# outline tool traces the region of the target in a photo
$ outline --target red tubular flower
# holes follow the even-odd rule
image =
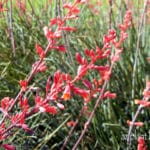
[[[43,108],[45,109],[45,112],[47,112],[53,115],[55,115],[57,112],[57,108],[53,106],[51,106],[48,104],[44,105],[43,104]]]
[[[126,31],[131,25],[131,17],[132,19],[131,15],[131,11],[129,10],[128,10],[125,15],[123,24],[118,24],[118,27],[121,31],[126,32]]]
[[[60,70],[57,70],[54,74],[54,83],[57,84],[59,83],[61,76]]]
[[[138,145],[137,150],[147,150],[147,147],[145,141],[143,137],[139,137],[138,140]]]
[[[47,68],[47,66],[46,66],[44,61],[43,60],[37,68],[37,66],[39,62],[38,60],[37,62],[36,62],[32,65],[32,69],[33,71],[36,67],[35,73],[42,72],[44,72]]]
[[[5,139],[5,135],[3,134],[5,131],[6,130],[5,123],[2,123],[0,126],[0,141],[4,140]]]
[[[111,58],[111,62],[114,63],[119,61],[120,57],[120,55],[118,54],[114,54],[116,55],[112,55]]]
[[[88,58],[89,56],[93,63],[94,63],[96,58],[96,54],[94,50],[93,49],[89,50],[90,49],[85,49],[84,52],[86,56],[87,54]]]
[[[87,63],[86,59],[82,57],[80,53],[76,53],[76,57],[75,55],[77,62],[78,60],[78,63],[82,65],[86,65]]]
[[[19,113],[18,113],[11,117],[11,123],[15,125],[18,124],[24,124],[25,122],[25,112],[21,112]]]
[[[10,97],[6,97],[2,99],[1,102],[1,107],[6,111],[7,111],[11,104],[13,99],[10,98]]]
[[[0,112],[2,112],[5,116],[9,116],[8,111],[12,103],[13,99],[8,98],[10,97],[6,97],[2,99],[1,102]]]
[[[64,21],[59,17],[55,18],[50,20],[50,25],[53,25],[58,24],[60,26],[64,24]]]
[[[66,107],[62,104],[57,102],[57,107],[61,109],[62,110],[66,109],[64,108]]]
[[[80,3],[82,1],[80,0],[76,0],[77,3]]]
[[[100,71],[100,73],[102,77],[103,80],[109,80],[111,75],[111,72],[109,71]]]
[[[114,99],[116,98],[116,93],[111,93],[110,91],[106,91],[108,92],[105,92],[103,98],[107,98]]]
[[[147,82],[146,85],[146,87],[143,92],[144,99],[147,100],[150,98],[150,82]]]
[[[67,9],[71,9],[72,8],[72,4],[71,3],[67,3],[63,5],[63,8]]]
[[[84,63],[82,62],[82,58],[80,53],[76,53],[75,57],[76,55],[76,60],[77,60],[79,64],[80,64]]]
[[[27,124],[20,124],[22,125],[18,125],[23,129],[28,133],[31,134],[33,134],[33,131],[29,128]]]
[[[79,17],[76,15],[72,15],[68,14],[65,18],[64,16],[65,21],[67,19],[75,19]]]
[[[62,79],[62,75],[59,70],[55,72],[54,75],[54,81],[51,87],[50,91],[47,96],[47,99],[52,100],[56,100],[58,98],[58,94],[61,90],[62,92],[62,87],[63,83]]]
[[[29,133],[33,133],[34,132],[30,129],[28,127],[25,123],[25,112],[21,112],[19,113],[18,113],[15,115],[11,117],[11,121],[14,126],[16,127],[20,127]]]
[[[26,12],[26,6],[24,2],[21,2],[21,0],[17,0],[16,4],[19,9],[21,13],[21,14],[25,14]]]
[[[81,82],[89,89],[92,89],[92,83],[89,81],[85,79]]]
[[[62,52],[66,52],[66,47],[64,45],[60,45],[55,47],[54,48]]]
[[[131,121],[127,120],[127,123],[130,127],[132,125],[141,127],[142,126],[145,124],[142,122],[134,122],[134,123]]]
[[[79,79],[86,75],[86,74],[88,70],[88,69],[87,65],[79,65],[77,72],[77,74],[76,78]]]
[[[91,68],[89,69],[94,69],[100,71],[108,71],[109,70],[109,66],[108,65],[104,66],[101,66],[93,65],[89,67]]]
[[[145,107],[149,107],[150,106],[150,102],[149,101],[141,100],[136,99],[135,102],[135,104],[143,105]]]
[[[106,58],[111,54],[111,50],[109,49],[108,49],[105,51],[104,52],[100,58]]]
[[[40,58],[44,58],[45,56],[44,50],[42,48],[39,44],[36,44],[36,51]]]
[[[76,15],[80,13],[80,12],[79,8],[75,7],[71,9],[69,13],[71,14],[75,14]]]
[[[41,106],[43,104],[43,100],[40,96],[36,96],[35,98],[35,102],[36,106]]]
[[[118,27],[120,30],[125,32],[126,30],[126,26],[121,24],[118,24]]]
[[[1,1],[0,4],[0,12],[9,11],[7,10],[9,9],[3,8],[4,2],[2,3]]]
[[[68,123],[67,121],[67,126],[70,127],[75,126],[77,124],[73,121],[69,121]]]
[[[16,150],[16,148],[12,145],[6,144],[2,144],[2,147],[6,150]]]
[[[83,96],[84,102],[88,102],[89,100],[89,93],[90,95],[89,90],[85,90],[77,87],[73,87],[73,89],[72,89],[74,93],[75,93],[81,96],[82,98]]]
[[[68,81],[71,81],[71,75],[63,73],[62,72],[61,78],[62,76],[62,80],[70,82]]]
[[[65,100],[69,100],[71,96],[71,92],[70,85],[66,85],[65,89],[63,93],[62,98]]]
[[[89,57],[91,56],[91,53],[89,49],[84,49],[84,54]]]
[[[47,112],[54,115],[57,113],[57,108],[53,106],[51,106],[47,103],[49,102],[47,102],[40,97],[41,96],[36,96],[35,100],[36,106],[37,109],[41,112]]]
[[[28,82],[25,80],[21,80],[19,81],[22,91],[26,91],[28,86]]]
[[[25,110],[27,111],[29,107],[28,103],[28,99],[26,98],[22,99],[24,98],[20,98],[20,107]]]
[[[50,89],[50,85],[51,77],[48,77],[45,89],[46,89],[46,95],[47,95]]]
[[[76,31],[78,29],[71,27],[60,27],[61,30],[70,31]]]

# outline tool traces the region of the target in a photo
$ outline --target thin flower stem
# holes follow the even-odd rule
[[[15,57],[16,56],[16,52],[15,43],[13,31],[13,22],[12,9],[12,0],[10,0],[10,4],[9,15],[9,24],[10,28],[9,26],[10,35],[11,43],[13,51],[13,56]]]
[[[72,63],[73,68],[75,68],[75,63],[74,63],[72,54],[70,48],[70,44],[68,36],[66,32],[64,31],[62,31],[62,38],[64,42],[64,44],[66,48],[68,56],[66,57],[68,57],[68,61],[72,60],[71,61],[71,65]],[[56,10],[58,14],[58,16],[62,18],[63,17],[62,14],[61,8],[61,4],[60,0],[57,0],[56,9]],[[63,0],[62,3],[63,4],[64,4]]]
[[[140,42],[141,38],[143,25],[144,21],[144,17],[147,9],[148,0],[145,0],[144,7],[142,15],[141,21],[139,25],[138,34],[137,44],[135,54],[135,59],[133,68],[132,83],[132,96],[131,94],[132,98],[133,99],[134,99],[135,93],[135,87],[136,75],[137,65],[139,57],[140,46]]]
[[[102,98],[107,86],[108,82],[108,80],[105,80],[105,81],[102,88],[101,92],[98,99],[97,100],[95,105],[86,123],[85,124],[84,129],[82,131],[80,136],[75,144],[72,149],[72,150],[76,150],[83,137],[84,136],[86,131],[87,131],[88,127],[92,120],[99,105],[102,101],[103,99]],[[110,67],[110,73],[112,71],[113,65],[115,63],[112,63]]]
[[[30,0],[28,0],[30,6],[32,10],[32,15],[33,13],[38,20],[40,18],[37,16],[33,6]]]
[[[112,7],[113,1],[111,0],[109,0],[109,29],[113,28],[112,27]]]
[[[127,137],[128,150],[130,149],[131,143],[131,135],[134,125],[135,122],[143,107],[144,106],[140,105],[139,106],[132,120],[132,124],[129,128],[128,134]]]
[[[80,119],[83,114],[84,109],[82,109],[78,117],[75,122],[75,126],[73,126],[69,132],[67,137],[66,137],[64,142],[63,145],[60,150],[64,150],[69,140],[77,125]]]

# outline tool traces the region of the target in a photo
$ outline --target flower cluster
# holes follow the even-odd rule
[[[47,67],[44,60],[50,50],[54,49],[58,50],[62,52],[66,52],[66,49],[64,45],[58,45],[57,43],[57,39],[60,38],[63,30],[68,31],[76,31],[76,28],[65,26],[66,21],[70,19],[74,19],[78,18],[77,15],[80,11],[78,7],[78,4],[80,4],[84,2],[81,0],[75,0],[75,2],[71,4],[71,3],[63,5],[66,10],[67,8],[67,12],[64,18],[60,18],[60,16],[51,20],[49,26],[44,28],[44,33],[48,41],[48,45],[46,49],[44,50],[41,45],[37,43],[35,47],[37,53],[39,57],[39,60],[32,64],[32,69],[29,75],[26,79],[22,80],[19,81],[20,86],[20,90],[16,97],[14,98],[6,97],[1,100],[0,109],[3,115],[3,117],[0,122],[0,141],[2,141],[8,138],[12,134],[10,131],[15,128],[21,128],[27,132],[31,134],[34,132],[27,126],[26,122],[26,118],[38,112],[46,112],[51,114],[54,115],[57,113],[57,107],[61,109],[64,109],[64,105],[56,101],[58,97],[58,93],[63,90],[62,87],[63,82],[59,79],[63,78],[66,80],[70,79],[68,75],[62,75],[58,70],[54,75],[54,82],[50,88],[50,78],[48,78],[46,86],[46,91],[45,89],[46,96],[45,98],[40,97],[40,96],[37,89],[29,85],[30,82],[34,75],[40,72],[44,72],[47,68]],[[28,102],[28,98],[26,96],[26,92],[32,91],[34,89],[36,92],[35,100],[35,104],[34,106],[30,106]],[[15,105],[19,106],[20,112],[12,114],[10,112],[13,108]],[[13,150],[15,149],[12,145],[6,144],[2,144],[1,146],[6,149]],[[19,6],[22,11],[25,11],[25,5],[18,0],[17,2],[18,8]],[[0,3],[0,12],[5,11],[7,10],[3,8],[4,3]],[[54,31],[50,28],[55,25],[56,26],[56,30]],[[57,106],[52,106],[51,101],[55,101],[56,105]]]

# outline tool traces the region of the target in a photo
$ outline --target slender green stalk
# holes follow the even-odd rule
[[[10,4],[9,15],[9,27],[10,35],[11,43],[13,51],[13,55],[15,58],[16,54],[16,50],[14,37],[13,30],[13,22],[12,9],[12,0],[10,0]]]
[[[145,0],[144,5],[142,16],[142,17],[140,21],[138,32],[138,36],[136,48],[135,55],[134,59],[135,57],[135,59],[133,67],[132,83],[132,99],[134,99],[135,95],[135,89],[136,83],[135,85],[136,81],[136,74],[137,68],[139,57],[140,48],[140,44],[142,33],[143,26],[145,14],[147,9],[148,0]]]

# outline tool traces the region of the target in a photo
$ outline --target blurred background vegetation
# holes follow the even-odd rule
[[[146,78],[149,78],[150,72],[150,66],[147,60],[150,55],[150,25],[150,6],[148,6],[145,16],[142,31],[138,56],[138,62],[136,70],[135,83],[135,91],[134,98],[132,96],[132,80],[133,68],[135,61],[135,53],[137,44],[138,30],[144,5],[144,0],[131,0],[127,6],[127,0],[112,0],[111,21],[112,28],[116,29],[118,34],[117,24],[123,21],[124,13],[129,6],[133,14],[132,25],[128,32],[129,37],[124,44],[124,52],[119,63],[115,67],[109,86],[110,91],[117,93],[117,98],[114,100],[105,100],[96,112],[96,114],[88,130],[79,147],[79,149],[86,150],[122,150],[126,148],[126,138],[128,131],[127,120],[131,120],[137,108],[133,100],[142,98],[142,92],[145,86]],[[9,11],[4,12],[0,12],[0,99],[7,96],[14,97],[16,96],[19,89],[19,80],[23,79],[27,76],[31,69],[32,63],[39,59],[35,51],[35,44],[40,43],[44,49],[46,48],[47,42],[42,30],[44,26],[48,25],[50,19],[57,16],[57,11],[56,7],[57,0],[35,0],[22,0],[22,8],[18,3],[18,1],[14,0],[12,9],[13,29],[16,53],[15,58],[13,53],[10,36],[10,16]],[[79,111],[82,106],[82,100],[78,97],[77,97],[65,103],[66,108],[64,111],[60,111],[55,117],[47,114],[37,114],[27,119],[28,125],[35,133],[34,135],[30,135],[21,130],[15,130],[15,135],[5,142],[15,144],[18,150],[34,149],[47,150],[52,149],[57,150],[63,143],[65,138],[68,134],[70,128],[66,126],[66,121],[73,120],[79,115]],[[103,41],[103,35],[107,33],[109,28],[110,10],[109,0],[89,0],[89,2],[79,7],[81,11],[79,17],[76,21],[71,21],[66,23],[77,28],[77,32],[68,34],[69,46],[70,44],[69,51],[75,60],[74,54],[77,52],[83,53],[84,48],[93,49],[97,46],[102,47]],[[49,68],[46,72],[36,75],[31,82],[35,86],[40,87],[41,91],[45,89],[45,85],[48,75],[52,76],[55,71],[59,69],[64,72],[74,74],[74,70],[78,69],[76,64],[74,68],[67,55],[53,50],[46,59],[47,64]],[[149,125],[150,127],[150,112],[149,108],[145,108],[137,120],[142,121],[145,123],[144,127],[134,129],[132,145],[133,149],[136,149],[138,135],[147,135],[146,143],[150,146],[149,138],[150,134]],[[73,145],[78,138],[83,127],[86,117],[83,117],[80,121],[68,144],[66,149],[70,150]],[[9,1],[3,5],[6,8],[10,9],[10,4]],[[32,104],[33,98],[32,94],[30,94],[30,103]],[[90,109],[92,110],[95,102],[91,102]],[[95,72],[90,75],[96,76]]]

